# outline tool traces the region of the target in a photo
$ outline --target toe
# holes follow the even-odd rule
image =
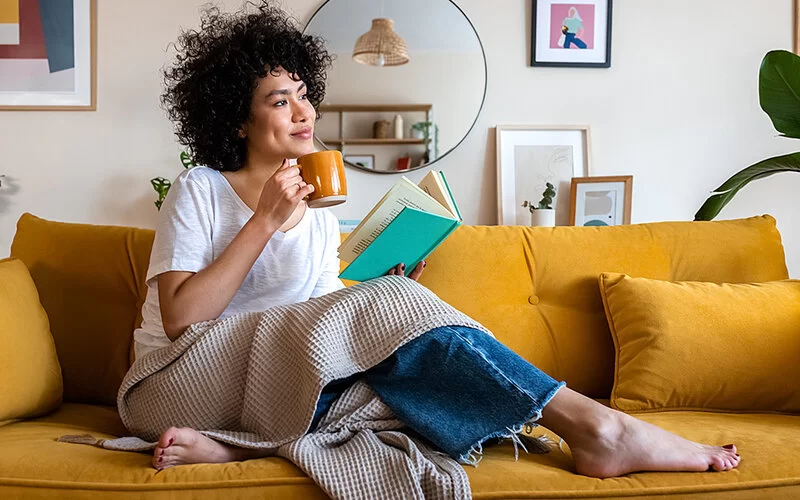
[[[720,454],[715,454],[710,457],[710,464],[711,468],[715,471],[723,471],[728,469],[728,460],[725,454],[719,453]]]
[[[158,446],[162,448],[166,448],[170,446],[174,441],[180,431],[177,427],[171,427],[162,434],[159,439]]]
[[[722,448],[735,454],[736,452],[737,454],[737,449],[735,445],[733,444],[730,444],[722,446]]]

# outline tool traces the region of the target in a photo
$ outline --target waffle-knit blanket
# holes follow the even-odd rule
[[[161,433],[172,426],[189,426],[216,440],[246,448],[266,449],[295,463],[333,498],[347,499],[374,498],[471,498],[468,480],[461,465],[412,436],[398,430],[404,426],[365,383],[357,382],[339,398],[313,433],[308,433],[320,392],[327,383],[372,368],[405,343],[434,328],[457,324],[489,332],[484,327],[438,298],[433,292],[412,280],[396,276],[385,276],[303,302],[193,325],[171,345],[138,358],[125,377],[118,394],[118,409],[124,425],[137,437],[102,441],[100,445],[109,449],[140,451],[154,448]]]

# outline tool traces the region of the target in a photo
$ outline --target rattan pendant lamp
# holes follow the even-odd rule
[[[395,66],[405,64],[409,62],[408,50],[405,41],[393,29],[393,20],[388,18],[377,18],[372,20],[372,25],[370,30],[359,37],[354,47],[352,58],[362,64],[377,66]]]

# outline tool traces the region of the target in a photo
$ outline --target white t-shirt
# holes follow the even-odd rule
[[[207,167],[198,166],[182,172],[173,183],[160,211],[149,267],[146,277],[147,295],[142,309],[143,323],[134,333],[134,350],[137,358],[155,349],[169,345],[170,341],[164,332],[158,298],[158,275],[168,271],[199,272],[216,260],[254,213],[236,193],[225,177],[219,172]],[[274,306],[301,302],[345,287],[338,277],[339,263],[337,254],[340,238],[337,218],[327,209],[307,209],[299,224],[285,232],[277,231],[270,239],[220,318],[243,312],[258,312]]]

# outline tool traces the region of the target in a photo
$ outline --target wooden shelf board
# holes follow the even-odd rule
[[[321,112],[390,112],[414,111],[425,112],[432,110],[432,104],[322,104],[319,108]]]
[[[385,139],[363,138],[353,138],[351,139],[345,138],[343,139],[320,139],[323,143],[328,144],[362,145],[384,145],[407,144],[425,144],[425,139],[410,138],[398,139],[389,138]]]

